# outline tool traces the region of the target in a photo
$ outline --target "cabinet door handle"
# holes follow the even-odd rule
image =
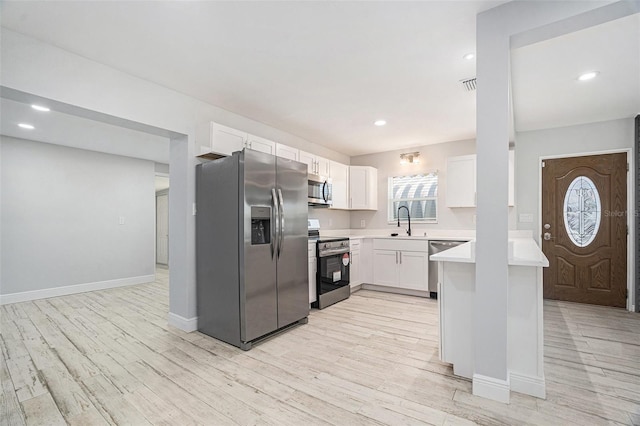
[[[399,252],[400,264],[402,264],[402,252]]]

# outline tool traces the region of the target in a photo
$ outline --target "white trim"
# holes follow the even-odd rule
[[[365,290],[369,290],[383,292],[398,294],[428,298],[430,297],[430,292],[421,290],[409,289],[372,284],[367,283],[363,283],[361,288]]]
[[[510,390],[543,399],[546,399],[546,383],[544,377],[536,377],[514,372],[510,372]]]
[[[630,212],[634,212],[635,200],[633,173],[635,166],[632,148],[623,148],[617,149],[569,154],[563,154],[543,156],[539,156],[539,183],[538,206],[538,227],[537,238],[541,238],[542,232],[542,161],[549,159],[555,159],[619,153],[626,153],[629,166],[629,170],[627,173],[627,222],[629,233],[627,240],[627,311],[634,312],[633,304],[635,299],[634,282],[635,260],[634,252],[635,246],[634,235],[635,237],[635,220],[630,220],[636,216]],[[541,248],[543,240],[539,240]]]
[[[473,395],[479,396],[503,403],[509,403],[510,399],[510,386],[509,379],[503,380],[498,379],[478,374],[473,374],[472,391]]]
[[[132,285],[147,283],[155,281],[155,274],[110,280],[66,286],[37,290],[0,295],[0,305],[48,298],[93,291]]]
[[[168,317],[168,324],[181,330],[187,332],[192,332],[197,330],[197,325],[198,317],[193,317],[188,319],[177,314],[169,312]]]

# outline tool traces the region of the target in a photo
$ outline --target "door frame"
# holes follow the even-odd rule
[[[627,174],[627,212],[626,222],[628,227],[627,250],[627,295],[626,309],[631,312],[635,312],[635,307],[634,302],[635,298],[634,289],[634,275],[635,267],[634,263],[635,243],[633,236],[635,235],[635,224],[634,215],[629,212],[634,212],[635,200],[634,179],[633,172],[635,169],[633,153],[631,148],[617,149],[553,155],[539,156],[538,167],[539,176],[538,183],[538,222],[536,227],[537,231],[537,238],[541,238],[542,232],[542,162],[546,160],[609,154],[622,153],[626,153],[629,170]],[[541,248],[542,240],[539,240]]]
[[[158,246],[157,241],[157,225],[158,227],[157,218],[157,197],[160,195],[169,195],[169,188],[156,192],[154,192],[154,254],[154,268],[158,264],[157,259],[157,250]],[[166,177],[170,179],[170,173],[156,171],[154,175],[154,179],[157,176],[162,177]],[[171,232],[169,229],[169,239],[171,236]],[[168,205],[168,209],[170,209],[169,202]],[[169,252],[169,247],[167,247],[167,251]],[[166,266],[169,267],[169,261]],[[169,255],[166,257],[169,258]],[[170,198],[167,199],[170,200]]]

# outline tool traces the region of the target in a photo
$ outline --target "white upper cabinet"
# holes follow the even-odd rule
[[[466,156],[448,157],[447,162],[446,189],[446,203],[447,207],[475,207],[477,204],[476,181],[476,155],[464,155]],[[515,206],[514,161],[514,151],[509,149],[508,196],[508,206]]]
[[[249,134],[247,139],[246,146],[247,148],[266,153],[272,155],[276,155],[276,143],[270,140]]]
[[[349,209],[349,166],[332,161],[330,163],[330,172],[332,183],[332,197],[333,203],[331,209]]]
[[[299,161],[308,165],[308,173],[311,174],[318,175],[326,177],[330,177],[330,162],[328,159],[300,150],[299,153]]]
[[[447,158],[446,183],[446,203],[447,207],[476,207],[476,155],[467,155],[463,156],[451,157]]]
[[[290,160],[299,161],[299,150],[276,142],[276,156],[283,158],[289,159]]]
[[[349,208],[353,210],[378,210],[377,183],[377,169],[369,166],[349,166],[349,200],[350,198]]]
[[[197,143],[199,146],[199,155],[218,157],[231,155],[233,152],[242,150],[246,146],[248,138],[248,133],[212,122],[208,122],[198,127],[197,136]]]
[[[330,160],[327,159],[322,157],[316,156],[316,161],[318,173],[315,173],[321,176],[325,176],[332,177],[331,175]]]
[[[315,171],[315,155],[300,150],[299,153],[299,158],[298,160],[299,162],[307,164],[308,168],[308,173],[311,174],[316,174]]]

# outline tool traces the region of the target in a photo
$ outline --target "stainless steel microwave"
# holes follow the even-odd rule
[[[309,174],[308,177],[308,205],[313,206],[323,206],[327,207],[332,205],[332,184],[330,178]]]

